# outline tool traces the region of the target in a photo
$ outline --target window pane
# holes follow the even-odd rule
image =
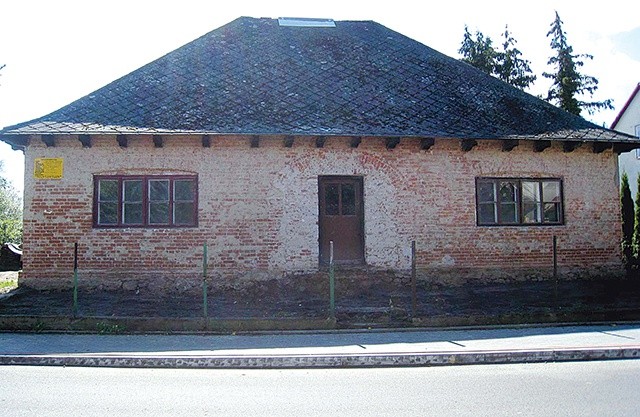
[[[117,226],[121,227],[138,226],[154,227],[160,225],[164,227],[173,225],[184,226],[195,226],[197,222],[197,183],[194,177],[167,176],[163,177],[145,176],[138,176],[98,177],[94,183],[96,188],[95,215],[95,226]]]
[[[342,200],[342,215],[356,215],[355,194],[355,188],[353,184],[342,184],[341,190]]]
[[[175,180],[174,183],[174,201],[194,201],[195,191],[195,184],[193,180]]]
[[[191,225],[195,224],[194,217],[194,203],[190,202],[178,202],[174,204],[174,224],[179,225]]]
[[[561,201],[560,194],[560,183],[556,181],[544,181],[543,184],[543,196],[544,202],[551,202],[558,203]]]
[[[143,220],[143,208],[142,203],[123,203],[123,223],[131,225],[138,224],[142,224]]]
[[[99,183],[99,198],[98,196],[99,201],[103,201],[116,202],[118,201],[118,180],[100,180]]]
[[[169,204],[166,202],[149,202],[149,224],[169,224]]]
[[[142,180],[125,180],[124,183],[124,201],[129,202],[141,202],[143,197],[142,188]]]
[[[477,180],[478,218],[479,224],[525,224],[562,223],[562,217],[561,180],[516,179],[489,179]]]
[[[479,206],[479,218],[478,220],[480,224],[496,224],[496,205],[492,203],[480,203]]]
[[[336,184],[329,184],[325,186],[325,215],[339,215],[339,186]]]
[[[522,199],[525,204],[529,203],[540,202],[539,182],[523,181],[522,184]]]
[[[515,203],[501,203],[500,208],[500,214],[499,223],[503,224],[504,223],[517,223],[517,209]]]
[[[493,182],[478,182],[478,187],[479,189],[478,194],[479,202],[495,202],[495,187]]]
[[[499,192],[500,202],[516,202],[516,184],[512,182],[500,182],[500,187]]]
[[[98,204],[98,224],[103,225],[112,225],[118,223],[118,202],[102,202]]]
[[[560,205],[555,203],[544,203],[544,222],[555,223],[560,222]]]
[[[169,180],[149,180],[149,201],[169,201]]]
[[[536,203],[523,203],[523,217],[524,223],[541,223],[541,216],[540,204]],[[524,188],[523,190],[523,199],[524,197]]]

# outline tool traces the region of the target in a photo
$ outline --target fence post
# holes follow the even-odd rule
[[[77,241],[74,245],[74,262],[73,285],[73,316],[76,317],[78,313],[78,245]]]
[[[412,301],[412,316],[415,317],[417,308],[417,296],[416,273],[416,244],[415,240],[412,240],[411,245],[411,279]]]
[[[335,284],[334,257],[334,245],[333,241],[330,241],[330,246],[329,269],[329,274],[330,308],[330,318],[335,320]]]
[[[206,320],[208,317],[207,280],[207,272],[208,256],[207,243],[205,242],[203,246],[203,277],[202,281],[203,295],[203,315]]]

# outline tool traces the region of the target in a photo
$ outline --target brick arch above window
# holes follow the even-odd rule
[[[94,177],[99,176],[197,176],[198,172],[180,169],[152,168],[122,168],[120,169],[110,169],[92,173]]]

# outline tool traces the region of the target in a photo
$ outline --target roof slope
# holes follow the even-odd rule
[[[617,125],[622,117],[626,112],[638,93],[640,92],[640,84],[639,82],[623,107],[617,115],[616,117],[611,125],[611,129],[615,129]]]
[[[46,116],[1,130],[2,135],[70,133],[179,133],[391,136],[488,139],[497,138],[632,141],[632,137],[599,127],[508,85],[468,65],[371,21],[338,21],[335,28],[280,27],[277,20],[242,17],[197,39],[90,94]]]

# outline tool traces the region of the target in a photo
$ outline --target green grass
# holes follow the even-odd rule
[[[1,281],[0,282],[0,293],[10,291],[14,289],[18,286],[17,280],[3,280]]]

